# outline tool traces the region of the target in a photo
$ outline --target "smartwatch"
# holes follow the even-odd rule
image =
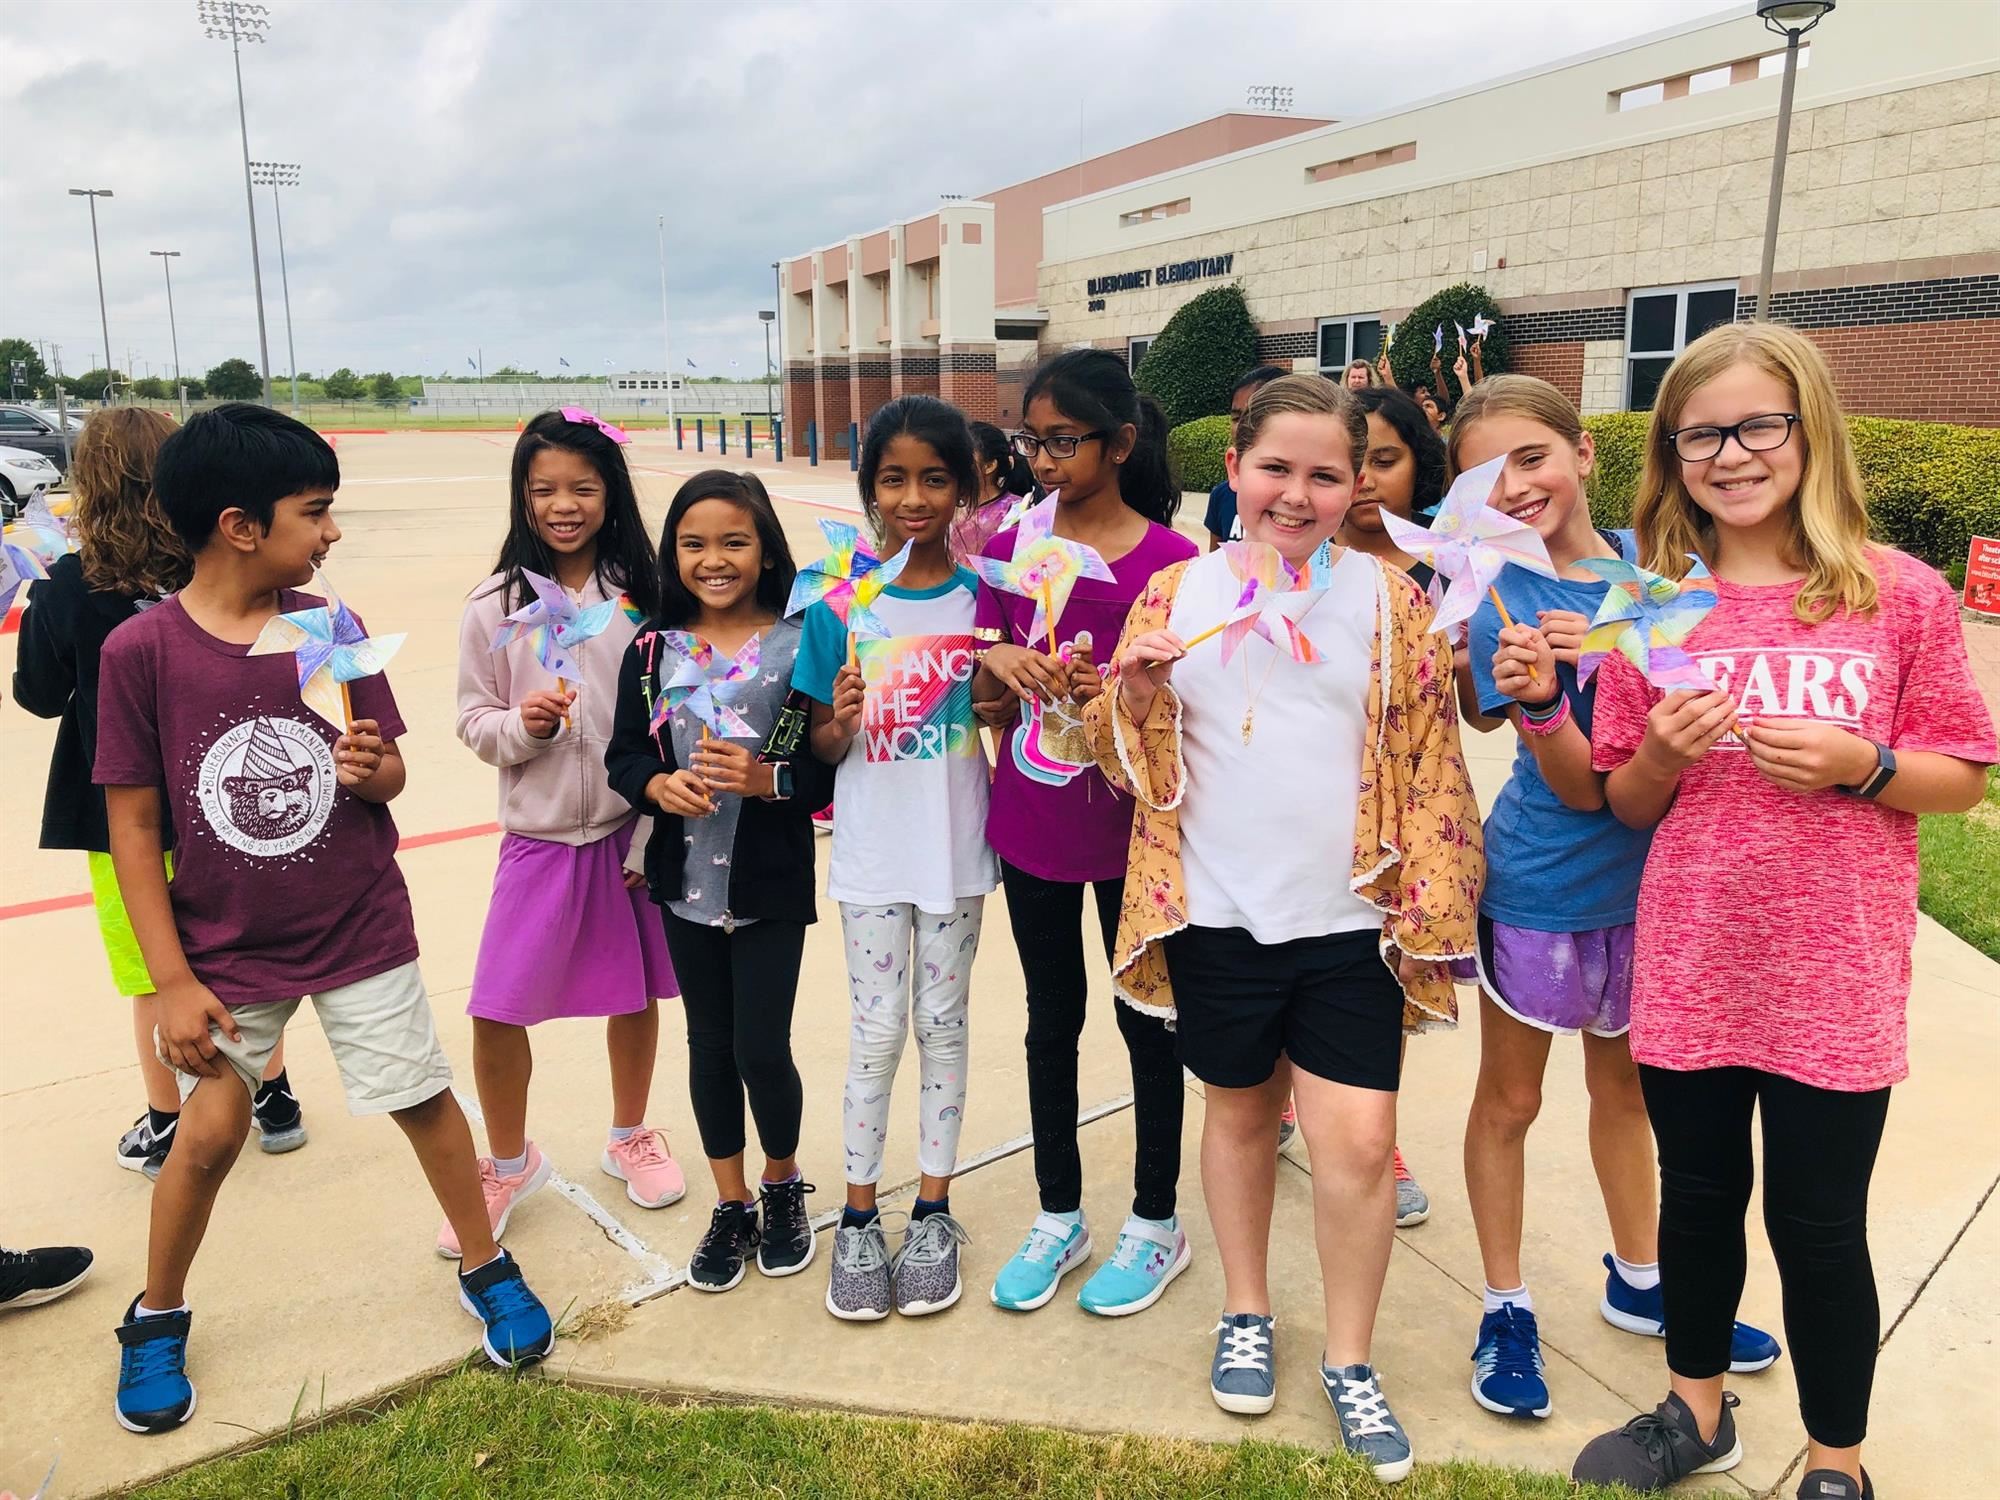
[[[1875,800],[1894,778],[1897,768],[1894,753],[1885,743],[1869,741],[1876,753],[1877,763],[1875,769],[1856,786],[1841,786],[1835,789],[1846,795],[1868,800]]]
[[[793,795],[792,767],[787,761],[772,762],[773,790],[770,801],[788,801]]]

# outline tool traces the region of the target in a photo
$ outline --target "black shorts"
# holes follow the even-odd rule
[[[1242,929],[1189,927],[1163,940],[1177,1011],[1177,1051],[1180,1062],[1204,1083],[1227,1088],[1250,1088],[1269,1080],[1281,1055],[1309,1074],[1345,1085],[1394,1093],[1399,1085],[1404,993],[1378,953],[1379,932],[1370,930],[1329,934],[1265,945]]]

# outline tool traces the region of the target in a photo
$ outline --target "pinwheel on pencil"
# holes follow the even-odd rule
[[[830,548],[819,560],[802,567],[796,575],[785,611],[788,616],[799,613],[815,603],[825,603],[843,623],[848,633],[848,661],[854,663],[854,637],[887,638],[891,632],[870,607],[901,573],[910,559],[910,544],[886,560],[877,558],[859,545],[859,531],[853,524],[822,518],[818,522]]]
[[[1089,545],[1054,535],[1053,526],[1059,498],[1053,493],[1027,511],[1018,525],[1012,556],[1008,559],[977,557],[966,560],[988,586],[1034,600],[1035,608],[1028,632],[1029,643],[1047,637],[1049,654],[1057,655],[1056,626],[1077,583],[1084,578],[1115,582],[1113,573],[1097,551]]]
[[[1432,587],[1436,608],[1431,629],[1444,631],[1471,619],[1483,591],[1491,597],[1505,625],[1514,624],[1494,585],[1507,565],[1520,566],[1550,579],[1558,576],[1541,537],[1528,525],[1514,520],[1489,504],[1506,462],[1504,455],[1461,474],[1452,484],[1429,529],[1405,520],[1384,509],[1380,517],[1391,538],[1408,556],[1429,563],[1436,575]]]
[[[1616,652],[1632,662],[1649,683],[1664,690],[1685,689],[1706,693],[1714,686],[1682,646],[1688,636],[1718,603],[1713,579],[1700,560],[1690,555],[1691,571],[1678,581],[1618,558],[1583,558],[1577,564],[1610,584],[1584,638],[1577,663],[1578,685],[1584,684],[1611,653]]]
[[[282,614],[268,621],[250,648],[249,655],[295,654],[301,698],[305,705],[344,734],[353,722],[349,683],[382,672],[407,638],[405,633],[376,637],[367,636],[356,617],[320,576],[328,601],[323,607]]]
[[[732,658],[719,658],[710,644],[686,631],[663,632],[663,643],[681,656],[680,663],[664,684],[652,710],[649,727],[656,733],[682,708],[697,720],[704,740],[711,733],[722,738],[751,738],[757,731],[731,707],[755,682],[761,667],[761,637],[751,636]]]
[[[582,678],[581,668],[570,652],[603,631],[625,603],[622,597],[581,608],[556,581],[524,568],[523,575],[536,597],[503,619],[495,634],[490,650],[500,652],[518,640],[528,641],[541,665],[556,677],[558,693],[567,693],[569,677]],[[565,728],[571,724],[567,710],[564,715]]]

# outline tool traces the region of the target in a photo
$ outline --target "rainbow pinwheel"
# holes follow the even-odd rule
[[[1468,620],[1509,563],[1550,578],[1558,577],[1541,537],[1529,526],[1512,519],[1488,504],[1505,464],[1505,455],[1460,474],[1440,505],[1431,527],[1426,529],[1383,509],[1380,517],[1394,543],[1411,557],[1431,564],[1437,576],[1432,586],[1437,605],[1431,629],[1443,631]],[[1438,579],[1446,583],[1439,598]]]
[[[65,523],[53,514],[44,496],[38,490],[23,509],[16,520],[4,528],[4,543],[8,551],[16,555],[16,565],[25,576],[36,578],[47,576],[46,572],[59,558],[75,549],[75,544]],[[30,554],[40,566],[41,572],[29,571],[20,554]]]
[[[11,607],[15,596],[29,579],[36,576],[46,576],[45,572],[38,575],[24,572],[17,564],[11,548],[0,549],[0,618],[4,618]]]
[[[844,624],[849,634],[888,639],[891,632],[869,607],[900,574],[909,561],[910,544],[885,561],[860,548],[858,527],[821,517],[818,523],[829,544],[829,553],[798,571],[787,605],[786,615],[799,613],[814,603],[824,602]]]
[[[663,643],[680,654],[680,663],[665,683],[651,713],[650,728],[657,733],[674,713],[684,708],[708,731],[722,738],[752,738],[757,731],[730,706],[753,685],[761,669],[761,637],[751,636],[732,658],[719,661],[711,645],[688,632],[664,632]]]
[[[283,614],[269,620],[250,649],[249,655],[295,653],[301,697],[305,705],[344,734],[353,718],[346,684],[382,672],[407,637],[403,633],[376,638],[367,637],[352,611],[329,591],[329,603],[323,607]]]
[[[1055,628],[1077,583],[1085,577],[1110,583],[1116,579],[1095,548],[1053,534],[1058,497],[1054,493],[1028,510],[1018,525],[1011,559],[979,557],[966,560],[988,586],[1035,600],[1035,609],[1028,632],[1029,642],[1048,636],[1051,654],[1055,654]]]
[[[1273,547],[1265,543],[1244,541],[1223,544],[1227,564],[1242,586],[1235,609],[1220,626],[1204,631],[1185,644],[1189,650],[1213,634],[1220,634],[1222,662],[1226,665],[1252,633],[1260,636],[1302,664],[1321,660],[1319,652],[1298,623],[1329,589],[1332,566],[1331,542],[1323,542],[1302,569],[1294,566]]]
[[[584,675],[570,652],[604,630],[621,608],[622,598],[609,600],[581,609],[558,583],[525,568],[522,574],[537,597],[504,618],[495,634],[491,649],[497,653],[518,640],[528,640],[542,666],[560,680]]]
[[[1690,555],[1691,569],[1684,579],[1673,580],[1621,559],[1589,558],[1577,563],[1610,585],[1583,641],[1577,664],[1577,683],[1584,684],[1612,651],[1625,656],[1651,684],[1665,690],[1682,688],[1705,692],[1714,686],[1681,645],[1718,602],[1711,575],[1699,559]]]

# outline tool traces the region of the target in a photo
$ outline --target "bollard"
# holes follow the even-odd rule
[[[726,419],[718,418],[719,451],[723,456],[727,455],[728,428]]]
[[[697,417],[696,426],[696,436],[697,440],[696,451],[699,453],[704,451],[704,419]]]
[[[746,459],[754,456],[754,432],[752,420],[745,418],[744,423],[744,452]]]
[[[807,454],[810,466],[816,466],[818,462],[818,438],[816,421],[808,420],[806,430]]]
[[[858,424],[850,422],[848,433],[848,441],[850,465],[851,471],[858,470]]]
[[[684,437],[683,428],[681,420],[677,417],[675,420],[675,438],[677,450],[684,448]]]
[[[771,424],[774,457],[777,462],[782,463],[786,457],[786,451],[783,441],[783,433],[782,420],[774,417]]]

